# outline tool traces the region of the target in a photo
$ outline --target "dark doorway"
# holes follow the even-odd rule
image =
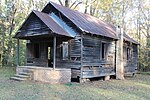
[[[35,58],[39,58],[40,56],[40,48],[39,43],[35,43],[34,46],[34,56]]]
[[[47,53],[48,63],[48,67],[53,67],[53,47],[48,46],[47,49]]]

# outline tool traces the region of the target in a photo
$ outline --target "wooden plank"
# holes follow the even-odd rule
[[[20,43],[18,38],[17,41],[17,66],[19,66],[19,57],[20,51],[19,53],[20,49],[19,51],[20,46]]]
[[[82,74],[83,67],[82,69],[83,65],[83,34],[81,34],[81,65],[80,72],[81,70],[80,79],[80,83],[82,81],[83,75],[82,76],[83,72]]]
[[[81,46],[80,42],[82,42],[77,39],[72,39],[70,43],[70,57],[78,55],[79,57],[81,54]]]
[[[132,66],[134,67],[129,66],[125,66],[125,70],[124,68],[125,73],[128,72],[135,72],[136,68],[137,67]]]
[[[53,54],[54,52],[53,57],[53,68],[55,71],[56,61],[56,36],[54,36],[53,40],[54,38],[53,43]]]
[[[91,78],[100,77],[104,76],[115,75],[115,72],[111,72],[113,73],[101,73],[97,75],[83,75],[83,78]]]
[[[84,63],[83,61],[83,66],[102,66],[101,63]]]
[[[80,69],[71,69],[71,78],[75,78],[79,77],[81,73],[80,74]]]
[[[79,68],[81,65],[80,61],[76,61],[68,60],[58,60],[57,58],[56,65],[57,67],[62,68]]]

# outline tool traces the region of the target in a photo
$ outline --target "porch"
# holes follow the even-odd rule
[[[62,64],[62,65],[59,63],[67,60],[63,58],[66,56],[63,53],[65,49],[64,50],[63,44],[66,46],[65,42],[72,39],[64,36],[53,35],[55,36],[44,36],[38,35],[40,36],[35,36],[23,38],[23,39],[27,40],[26,47],[26,62],[25,66],[20,65],[19,62],[20,62],[19,60],[20,42],[19,40],[21,39],[17,39],[17,60],[16,75],[11,79],[22,80],[31,80],[35,81],[48,83],[52,84],[61,83],[67,83],[71,81],[71,68],[68,68]]]
[[[24,76],[25,81],[26,79],[35,81],[48,83],[52,84],[67,83],[71,81],[71,69],[61,68],[56,68],[54,71],[53,68],[34,66],[19,66],[17,67],[16,68],[16,76],[18,75],[21,79],[21,75],[22,77]],[[25,77],[25,76],[29,76],[30,77]]]

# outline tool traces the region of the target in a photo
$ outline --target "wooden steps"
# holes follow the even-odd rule
[[[27,75],[15,74],[15,77],[25,78],[29,78],[29,76]]]
[[[9,78],[12,80],[20,81],[24,81],[27,80],[27,79],[14,76],[14,77]]]
[[[19,75],[24,75],[29,76],[31,74],[28,72],[20,72]]]
[[[29,79],[30,77],[30,73],[28,72],[20,72],[19,74],[15,74],[14,76],[9,79],[13,80],[20,81],[25,81]]]

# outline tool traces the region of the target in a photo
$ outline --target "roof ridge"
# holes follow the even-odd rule
[[[77,10],[74,10],[65,6],[63,6],[54,2],[50,1],[49,2],[49,3],[53,3],[57,5],[65,8],[73,11],[81,14],[84,15],[91,17],[99,21],[104,22],[104,23],[112,26],[113,25],[115,27],[114,25],[100,19],[87,13],[84,13]]]
[[[54,25],[54,22],[57,27],[57,31],[58,30],[60,29],[63,30],[62,34],[65,33],[64,35],[71,37],[68,32],[67,32],[54,21],[49,15],[49,14],[38,11],[35,12],[37,12],[36,15],[41,19],[39,20],[42,20],[47,26],[48,27],[54,32],[58,33],[57,34],[61,34],[61,32],[59,33],[56,32],[56,30],[53,30],[52,27],[51,28],[49,24],[50,22],[53,23]],[[38,13],[42,15],[40,16],[41,15],[37,15],[37,13]],[[44,21],[42,18],[40,17],[44,17]],[[47,16],[48,18],[46,18]],[[49,20],[47,19],[49,18]],[[50,21],[50,20],[51,20],[52,21]],[[56,28],[56,27],[55,26],[55,28]],[[58,28],[59,26],[59,29]],[[67,34],[66,35],[66,33],[67,33]]]
[[[49,3],[53,3],[57,5],[61,6],[65,8],[73,11],[87,16],[94,18],[105,23],[106,24],[112,25],[111,24],[98,18],[87,13],[84,13],[77,10],[74,10],[65,6],[63,6],[54,2],[50,1],[49,2]]]
[[[95,34],[111,38],[118,39],[116,35],[116,32],[112,26],[111,24],[110,26],[110,24],[103,21],[93,16],[82,13],[78,11],[73,10],[69,8],[62,6],[51,1],[46,5],[42,11],[43,13],[45,8],[46,10],[46,7],[48,7],[47,5],[49,5],[49,4],[53,6],[55,8],[65,16],[71,21],[81,30],[84,32],[91,33],[91,34]]]

